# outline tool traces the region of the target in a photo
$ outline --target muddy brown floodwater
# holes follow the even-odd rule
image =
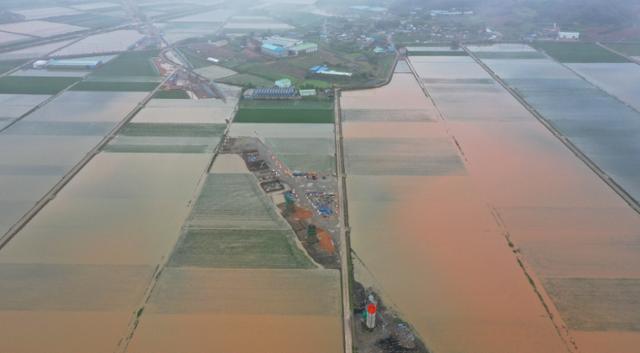
[[[375,90],[343,93],[341,105],[347,118],[343,125],[352,247],[362,262],[356,265],[356,279],[376,288],[394,309],[415,328],[430,349],[439,352],[566,352],[565,345],[521,269],[492,213],[449,132],[449,128],[437,115],[434,107],[424,94],[413,75],[406,73],[396,73],[391,85]],[[365,112],[361,112],[357,120],[349,120],[349,113],[370,108],[371,121],[367,121]],[[405,114],[407,110],[424,109],[424,114],[417,120],[415,114]]]

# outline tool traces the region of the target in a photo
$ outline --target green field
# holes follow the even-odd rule
[[[149,92],[155,89],[158,85],[158,83],[152,82],[122,82],[100,81],[83,81],[74,86],[71,90],[88,91],[122,91],[145,92]]]
[[[187,93],[186,91],[182,90],[173,89],[171,90],[160,90],[155,93],[153,97],[153,98],[166,99],[190,99],[190,97]]]
[[[211,66],[212,63],[206,60],[206,58],[197,55],[190,50],[185,48],[180,48],[182,49],[178,49],[178,50],[187,61],[191,64],[194,69],[196,69],[204,67]]]
[[[0,61],[0,74],[2,74],[11,70],[18,67],[26,62],[26,60],[8,60],[4,61]]]
[[[612,49],[622,53],[629,56],[640,56],[640,43],[636,42],[632,43],[605,43],[606,46]]]
[[[129,136],[161,136],[184,137],[218,137],[222,135],[226,127],[226,124],[190,124],[168,123],[128,123],[119,134]]]
[[[244,73],[236,74],[231,76],[216,80],[216,82],[226,83],[229,84],[246,87],[256,87],[269,86],[273,85],[273,81],[257,76],[250,74]]]
[[[234,120],[235,122],[246,123],[334,123],[333,101],[329,100],[320,100],[316,101],[304,100],[272,101],[256,100],[242,100],[240,104],[238,112]]]
[[[312,268],[312,264],[306,256],[297,248],[293,238],[295,235],[289,230],[257,230],[235,229],[191,229],[180,242],[174,251],[169,262],[169,266],[184,266],[230,268]]]
[[[38,77],[16,76],[6,76],[0,78],[0,93],[29,94],[47,94],[51,95],[56,94],[61,91],[80,80],[80,78],[74,77]]]
[[[152,62],[152,58],[157,56],[160,52],[157,50],[147,50],[145,51],[133,51],[123,53],[95,71],[91,76],[100,77],[127,76],[159,76],[159,74],[154,66]]]
[[[581,43],[551,42],[537,42],[533,44],[537,48],[542,50],[552,57],[560,62],[567,63],[620,63],[629,62],[623,57],[615,54],[601,47],[594,43]]]

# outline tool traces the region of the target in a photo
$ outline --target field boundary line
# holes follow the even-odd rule
[[[595,44],[600,47],[612,53],[622,57],[631,62],[640,65],[640,60],[634,58],[612,48],[600,42],[596,42]]]
[[[506,240],[507,244],[514,254],[516,262],[521,270],[525,278],[529,283],[533,291],[555,330],[560,340],[564,345],[567,351],[573,353],[578,351],[574,340],[570,335],[568,331],[567,326],[563,320],[553,302],[549,297],[534,271],[530,270],[521,255],[515,251],[517,247],[512,241],[499,213],[495,207],[487,203],[487,210],[494,220],[494,223],[499,227],[502,237]],[[447,135],[453,140],[466,168],[470,163],[464,153],[461,146],[449,129],[448,122],[437,103],[433,98],[425,84],[415,69],[411,61],[407,58],[407,63],[411,71],[421,88],[426,98],[430,100],[434,106],[438,115],[444,124]]]
[[[577,157],[582,161],[612,189],[635,211],[640,214],[640,203],[623,188],[574,144],[569,138],[564,135],[549,121],[544,117],[532,106],[516,91],[505,82],[483,62],[464,46],[463,48],[469,56],[477,63],[497,82],[505,89],[547,129],[559,140]],[[594,85],[594,86],[602,91],[599,87]]]
[[[126,124],[132,120],[134,116],[138,113],[162,86],[166,81],[173,77],[174,72],[165,78],[158,86],[145,97],[95,146],[75,165],[24,215],[15,223],[9,229],[5,234],[0,237],[0,250],[21,230],[52,200],[56,197],[57,193],[61,191],[80,171],[85,166],[98,154],[101,152],[102,148],[108,144]],[[66,89],[68,89],[78,83],[83,81],[79,81]]]
[[[338,194],[340,209],[339,216],[340,232],[340,253],[342,298],[343,320],[343,327],[344,353],[353,353],[353,322],[351,312],[351,297],[350,288],[351,284],[350,257],[350,230],[348,224],[348,211],[345,167],[343,155],[343,142],[340,98],[341,90],[336,88],[334,95],[335,133],[336,157],[336,168],[338,183]]]

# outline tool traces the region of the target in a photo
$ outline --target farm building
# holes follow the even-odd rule
[[[559,32],[558,33],[558,37],[556,37],[560,40],[579,40],[580,34],[580,32],[565,32],[561,31]]]
[[[266,88],[258,88],[246,90],[243,97],[250,99],[289,99],[297,97],[297,90],[292,87],[286,88],[272,87]]]
[[[296,56],[306,54],[314,53],[318,51],[318,45],[314,43],[302,43],[300,44],[289,48],[289,55]]]
[[[272,36],[263,40],[263,44],[268,44],[285,48],[286,49],[302,44],[304,42],[301,40],[292,38],[288,38],[279,36]]]
[[[88,69],[92,70],[97,68],[102,65],[106,62],[105,58],[101,57],[94,57],[90,58],[84,58],[62,59],[52,59],[48,61],[45,67],[49,69]]]
[[[341,76],[342,77],[350,77],[354,74],[347,72],[343,72],[329,69],[326,65],[318,65],[320,66],[315,66],[311,68],[310,69],[311,73],[319,75]]]
[[[307,43],[302,41],[302,40],[277,36],[271,36],[263,40],[261,48],[263,53],[272,56],[276,57],[295,56],[317,52],[318,50],[318,45],[314,43]]]
[[[288,52],[285,48],[271,44],[267,43],[263,43],[261,47],[261,51],[263,54],[279,58],[288,56]]]

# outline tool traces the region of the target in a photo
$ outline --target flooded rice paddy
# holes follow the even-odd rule
[[[424,95],[413,74],[395,73],[391,85],[375,90],[343,93],[341,104],[346,116],[353,109],[359,110],[371,105],[372,121],[345,121],[343,125],[351,238],[352,246],[359,260],[356,266],[356,279],[377,289],[389,305],[400,312],[402,317],[414,326],[429,348],[437,352],[509,352],[516,349],[520,352],[564,352],[564,345],[519,266],[481,192],[475,183],[446,123],[438,116],[435,107]],[[410,109],[425,107],[428,118],[421,122],[403,119],[403,107]],[[469,72],[472,77],[487,78],[471,65],[463,65],[462,69],[446,68],[449,73]],[[354,164],[349,161],[362,156],[370,158],[366,163]],[[377,118],[381,111],[391,111],[385,122]],[[451,79],[438,69],[439,79]],[[380,104],[384,96],[387,104]]]
[[[259,187],[257,179],[248,170],[241,159],[221,156],[215,162],[203,185],[186,224],[186,230],[182,235],[146,307],[128,350],[130,352],[172,352],[183,350],[196,353],[215,351],[246,353],[262,350],[272,352],[299,352],[302,346],[306,352],[339,352],[342,348],[340,309],[339,272],[317,268],[297,242],[296,236],[279,214],[271,200]]]
[[[0,340],[0,351],[15,352],[53,351],[84,352],[90,347],[92,352],[112,352],[123,348],[135,327],[131,325],[142,305],[161,265],[167,261],[180,235],[197,193],[199,184],[208,169],[212,156],[211,152],[187,153],[142,151],[110,153],[108,145],[106,151],[96,156],[4,247],[0,253],[0,291],[3,301],[0,307],[1,336],[12,338]],[[211,124],[172,123],[138,123],[134,129],[128,124],[114,140],[139,143],[139,139],[160,139],[153,142],[167,145],[198,140],[208,145],[219,142],[224,128]],[[59,131],[92,130],[80,124],[116,123],[116,116],[123,116],[116,107],[106,106],[98,113],[57,114],[55,105],[51,111],[34,114],[36,123],[48,123]],[[40,154],[40,164],[23,166],[21,170],[48,175],[56,171],[50,164],[63,163],[77,146],[74,134],[46,138],[64,138],[66,150],[59,148],[47,156]],[[31,181],[30,193],[37,197],[38,179]],[[177,116],[189,115],[189,105],[183,102],[182,111],[176,112]],[[78,101],[89,99],[85,92],[74,92]],[[53,141],[42,142],[39,148],[57,146]],[[273,254],[276,261],[284,261],[284,255]],[[13,189],[8,189],[17,196],[5,198],[11,200],[21,195]],[[110,97],[111,93],[98,92],[97,96]],[[230,117],[229,113],[213,120],[223,120]],[[33,340],[33,330],[38,330],[38,340]],[[42,126],[35,125],[30,129],[38,131]],[[196,262],[198,256],[185,259]],[[21,176],[21,185],[25,185],[25,177]],[[115,93],[121,97],[128,97],[123,93]],[[20,160],[30,160],[23,155]]]
[[[530,274],[539,279],[549,297],[546,301],[552,312],[557,309],[562,320],[559,326],[568,325],[569,337],[581,352],[632,352],[635,345],[616,342],[616,336],[626,336],[625,342],[638,342],[638,312],[636,304],[639,269],[640,218],[624,201],[542,126],[503,89],[487,75],[483,78],[471,59],[466,57],[468,67],[447,78],[438,70],[449,58],[412,57],[411,61],[443,114],[450,132],[459,145],[466,161],[467,171],[488,207],[492,209],[498,225],[522,255]],[[498,68],[508,81],[523,83],[518,73],[537,67],[535,78],[531,77],[528,82],[537,84],[564,81],[580,87],[584,81],[571,76],[571,72],[543,59],[512,59],[500,61],[486,59],[489,66]],[[558,86],[539,86],[526,93],[555,101],[555,106],[573,110],[574,127],[585,129],[591,124],[595,129],[596,113],[589,109],[596,106],[567,106],[568,98],[550,98],[560,91]],[[625,110],[613,105],[613,100],[591,88],[580,93],[604,96],[600,110],[612,107],[618,111]],[[459,64],[463,59],[456,57],[449,62],[453,66]],[[464,94],[475,90],[477,94],[468,97]],[[590,343],[598,341],[597,349]]]
[[[89,36],[74,43],[53,53],[53,56],[61,56],[88,55],[102,53],[112,53],[127,50],[144,37],[144,35],[135,30],[115,30],[117,31],[108,32]]]
[[[590,82],[634,108],[636,111],[640,111],[640,65],[633,63],[578,63],[574,64],[567,64],[568,67],[576,72]]]
[[[0,312],[2,336],[12,338],[1,340],[0,350],[10,352],[56,351],[85,352],[89,346],[92,352],[113,352],[125,334],[134,311],[144,298],[144,294],[157,266],[168,253],[175,242],[188,211],[188,204],[198,180],[208,163],[208,155],[99,154],[0,252],[0,287],[3,298]],[[38,340],[33,339],[34,330],[38,331]]]
[[[549,122],[635,199],[640,200],[640,171],[637,167],[640,163],[640,146],[637,142],[640,138],[640,112],[622,102],[626,101],[630,105],[635,101],[633,83],[626,80],[607,79],[609,86],[593,77],[593,81],[617,97],[612,96],[586,80],[578,76],[566,67],[549,59],[487,59],[483,60],[492,70],[514,89]],[[602,67],[622,67],[615,64],[593,64]],[[572,67],[583,68],[592,66],[583,64],[568,64]],[[635,68],[628,72],[629,77],[633,77]],[[612,90],[613,85],[620,88]]]
[[[74,91],[65,93],[17,122],[0,133],[0,193],[2,200],[0,216],[0,231],[2,235],[95,146],[126,116],[145,95],[140,93],[123,92],[119,93],[89,92]],[[16,116],[23,113],[33,105],[43,101],[48,96],[32,95],[3,95],[6,99],[9,109],[7,113]]]
[[[231,128],[230,135],[236,137],[245,136],[258,138],[270,148],[287,167],[291,171],[317,172],[331,174],[335,171],[335,157],[334,128],[333,124],[311,124],[279,123],[234,123]]]

